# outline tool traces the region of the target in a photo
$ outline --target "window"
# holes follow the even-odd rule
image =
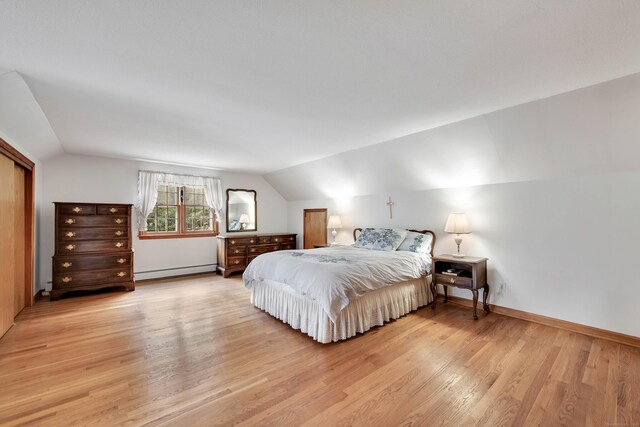
[[[158,185],[158,198],[155,206],[147,218],[147,231],[139,234],[140,239],[151,238],[170,238],[208,236],[216,235],[218,231],[218,225],[212,209],[207,205],[203,188],[181,187],[169,185]]]

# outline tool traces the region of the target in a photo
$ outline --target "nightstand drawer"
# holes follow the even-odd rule
[[[457,276],[453,276],[442,274],[435,274],[435,279],[436,283],[449,285],[452,286],[456,286],[463,287],[471,289],[473,286],[473,282],[472,278],[463,277]]]

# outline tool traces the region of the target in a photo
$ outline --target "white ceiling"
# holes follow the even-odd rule
[[[554,0],[344,1],[233,1],[121,0],[99,1],[1,0],[0,5],[0,67],[21,73],[67,152],[149,160],[264,173],[406,135],[487,112],[560,93],[640,71],[640,2],[633,0]]]

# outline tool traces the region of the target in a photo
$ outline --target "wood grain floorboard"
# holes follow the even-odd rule
[[[212,274],[187,278],[148,282],[131,292],[101,292],[49,302],[46,297],[22,311],[13,327],[0,342],[0,425],[137,425],[156,426],[239,425],[379,426],[412,425],[488,426],[555,425],[580,426],[640,426],[640,349],[497,314],[482,315],[479,321],[473,321],[468,307],[439,304],[435,312],[427,307],[344,342],[322,345],[252,306],[239,278],[223,279]]]

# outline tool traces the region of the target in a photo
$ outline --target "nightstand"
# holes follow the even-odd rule
[[[478,290],[483,288],[483,309],[485,313],[489,313],[489,309],[487,303],[487,299],[489,292],[489,285],[487,282],[487,258],[481,258],[466,256],[461,258],[450,255],[440,255],[433,258],[433,275],[431,289],[434,296],[432,307],[435,310],[437,290],[436,285],[439,284],[443,285],[444,291],[444,302],[448,303],[448,286],[452,286],[463,289],[467,289],[471,291],[473,295],[473,319],[478,320],[477,312]]]

